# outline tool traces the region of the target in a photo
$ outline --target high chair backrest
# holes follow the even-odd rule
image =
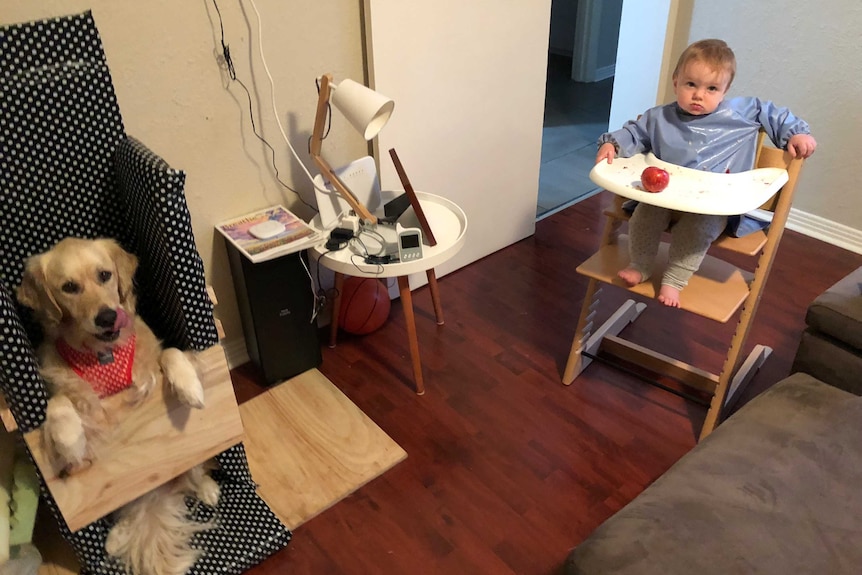
[[[788,170],[788,182],[771,198],[761,206],[761,209],[768,210],[774,212],[779,209],[779,204],[782,197],[787,204],[791,203],[798,177],[803,161],[800,159],[791,158],[789,152],[766,146],[761,146],[758,151],[756,168],[776,167]]]
[[[764,132],[760,132],[758,145],[755,168],[777,167],[788,171],[788,180],[777,193],[761,205],[759,209],[772,212],[772,222],[766,230],[759,230],[742,237],[732,237],[726,234],[721,236],[712,244],[716,247],[730,251],[750,256],[755,256],[761,253],[771,235],[775,243],[782,236],[792,203],[798,178],[803,163],[802,159],[791,157],[789,152],[772,147],[764,145]]]

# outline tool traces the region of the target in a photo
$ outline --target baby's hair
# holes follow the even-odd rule
[[[681,54],[673,74],[673,78],[677,78],[679,74],[690,61],[700,61],[718,70],[726,70],[730,75],[728,83],[728,88],[734,79],[736,70],[736,61],[734,53],[727,43],[719,39],[704,39],[691,44]]]

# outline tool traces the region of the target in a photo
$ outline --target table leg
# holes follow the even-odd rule
[[[412,302],[412,297],[409,285],[408,276],[399,276],[398,281],[401,300],[405,318],[415,383],[416,385],[416,394],[423,395],[425,391],[420,359],[414,312]]]
[[[434,269],[433,268],[426,271],[426,274],[430,291],[436,318],[436,323],[439,325],[444,325],[444,320],[442,306],[440,299],[438,285]]]
[[[334,275],[334,282],[335,296],[331,313],[330,334],[329,348],[334,348],[336,344],[340,311],[341,301],[345,277],[343,273],[335,272]]]

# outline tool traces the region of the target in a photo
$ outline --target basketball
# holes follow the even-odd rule
[[[344,282],[342,290],[339,318],[339,326],[345,331],[352,334],[361,335],[370,333],[380,328],[388,318],[391,305],[390,298],[384,282],[378,279],[370,278],[349,277]]]

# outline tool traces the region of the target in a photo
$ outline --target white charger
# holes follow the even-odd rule
[[[249,228],[249,233],[255,237],[263,240],[271,238],[283,233],[286,228],[281,222],[274,220],[267,220]]]

